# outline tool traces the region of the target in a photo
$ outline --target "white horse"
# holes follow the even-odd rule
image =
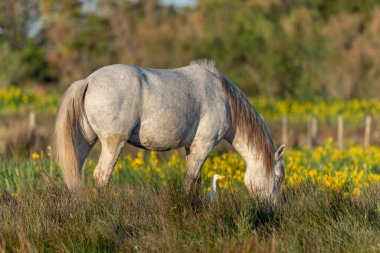
[[[201,181],[201,169],[208,155],[217,144],[224,138],[236,149],[245,160],[247,165],[244,182],[252,194],[269,197],[278,195],[284,176],[283,154],[285,149],[283,144],[278,150],[264,122],[243,93],[216,68],[213,61],[200,60],[192,62],[189,66],[175,69],[154,69],[125,65],[114,65],[103,67],[91,74],[88,78],[73,83],[64,94],[61,100],[56,121],[55,132],[56,151],[58,160],[62,169],[65,183],[70,190],[76,189],[81,183],[80,170],[88,154],[98,138],[102,147],[100,157],[93,174],[97,185],[102,186],[107,185],[121,150],[127,142],[141,148],[160,151],[186,147],[187,169],[183,185],[185,193],[189,193],[194,189],[199,189]]]

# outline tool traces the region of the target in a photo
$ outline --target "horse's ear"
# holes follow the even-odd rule
[[[275,154],[275,160],[277,160],[281,159],[285,151],[285,144],[282,144],[277,150]]]

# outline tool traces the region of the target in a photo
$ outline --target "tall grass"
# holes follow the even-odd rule
[[[208,204],[204,195],[196,199],[184,197],[181,193],[182,171],[173,174],[165,179],[153,177],[149,182],[136,173],[130,172],[112,182],[110,186],[101,190],[94,188],[88,174],[86,188],[75,194],[69,194],[62,185],[60,174],[55,164],[49,159],[40,158],[38,161],[30,159],[1,161],[0,172],[0,181],[3,188],[0,199],[0,251],[43,252],[48,251],[71,252],[112,252],[116,251],[133,252],[372,252],[380,252],[380,186],[373,185],[365,189],[359,197],[348,196],[339,191],[324,189],[309,183],[286,189],[276,206],[249,197],[244,188],[220,190],[217,202]]]

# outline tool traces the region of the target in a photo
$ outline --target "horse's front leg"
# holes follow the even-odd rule
[[[190,193],[194,192],[198,194],[201,192],[201,169],[209,154],[214,146],[215,145],[208,145],[205,143],[201,144],[201,143],[197,144],[193,143],[190,148],[186,148],[187,171],[186,171],[183,188],[186,195],[190,194]]]

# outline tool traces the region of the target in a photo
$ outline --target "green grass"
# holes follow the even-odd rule
[[[249,197],[244,189],[219,191],[219,200],[210,206],[203,195],[196,199],[181,195],[182,171],[176,173],[167,167],[167,172],[173,176],[165,178],[154,178],[149,182],[134,172],[124,174],[113,181],[109,187],[100,190],[94,188],[90,177],[91,171],[87,166],[85,175],[86,185],[82,191],[75,194],[69,194],[63,186],[59,171],[54,163],[47,159],[40,159],[36,161],[29,159],[0,160],[0,185],[3,189],[0,198],[0,251],[41,252],[57,251],[62,252],[203,252],[380,252],[380,186],[373,185],[366,189],[360,197],[345,196],[343,193],[321,189],[309,184],[287,189],[276,206]]]

